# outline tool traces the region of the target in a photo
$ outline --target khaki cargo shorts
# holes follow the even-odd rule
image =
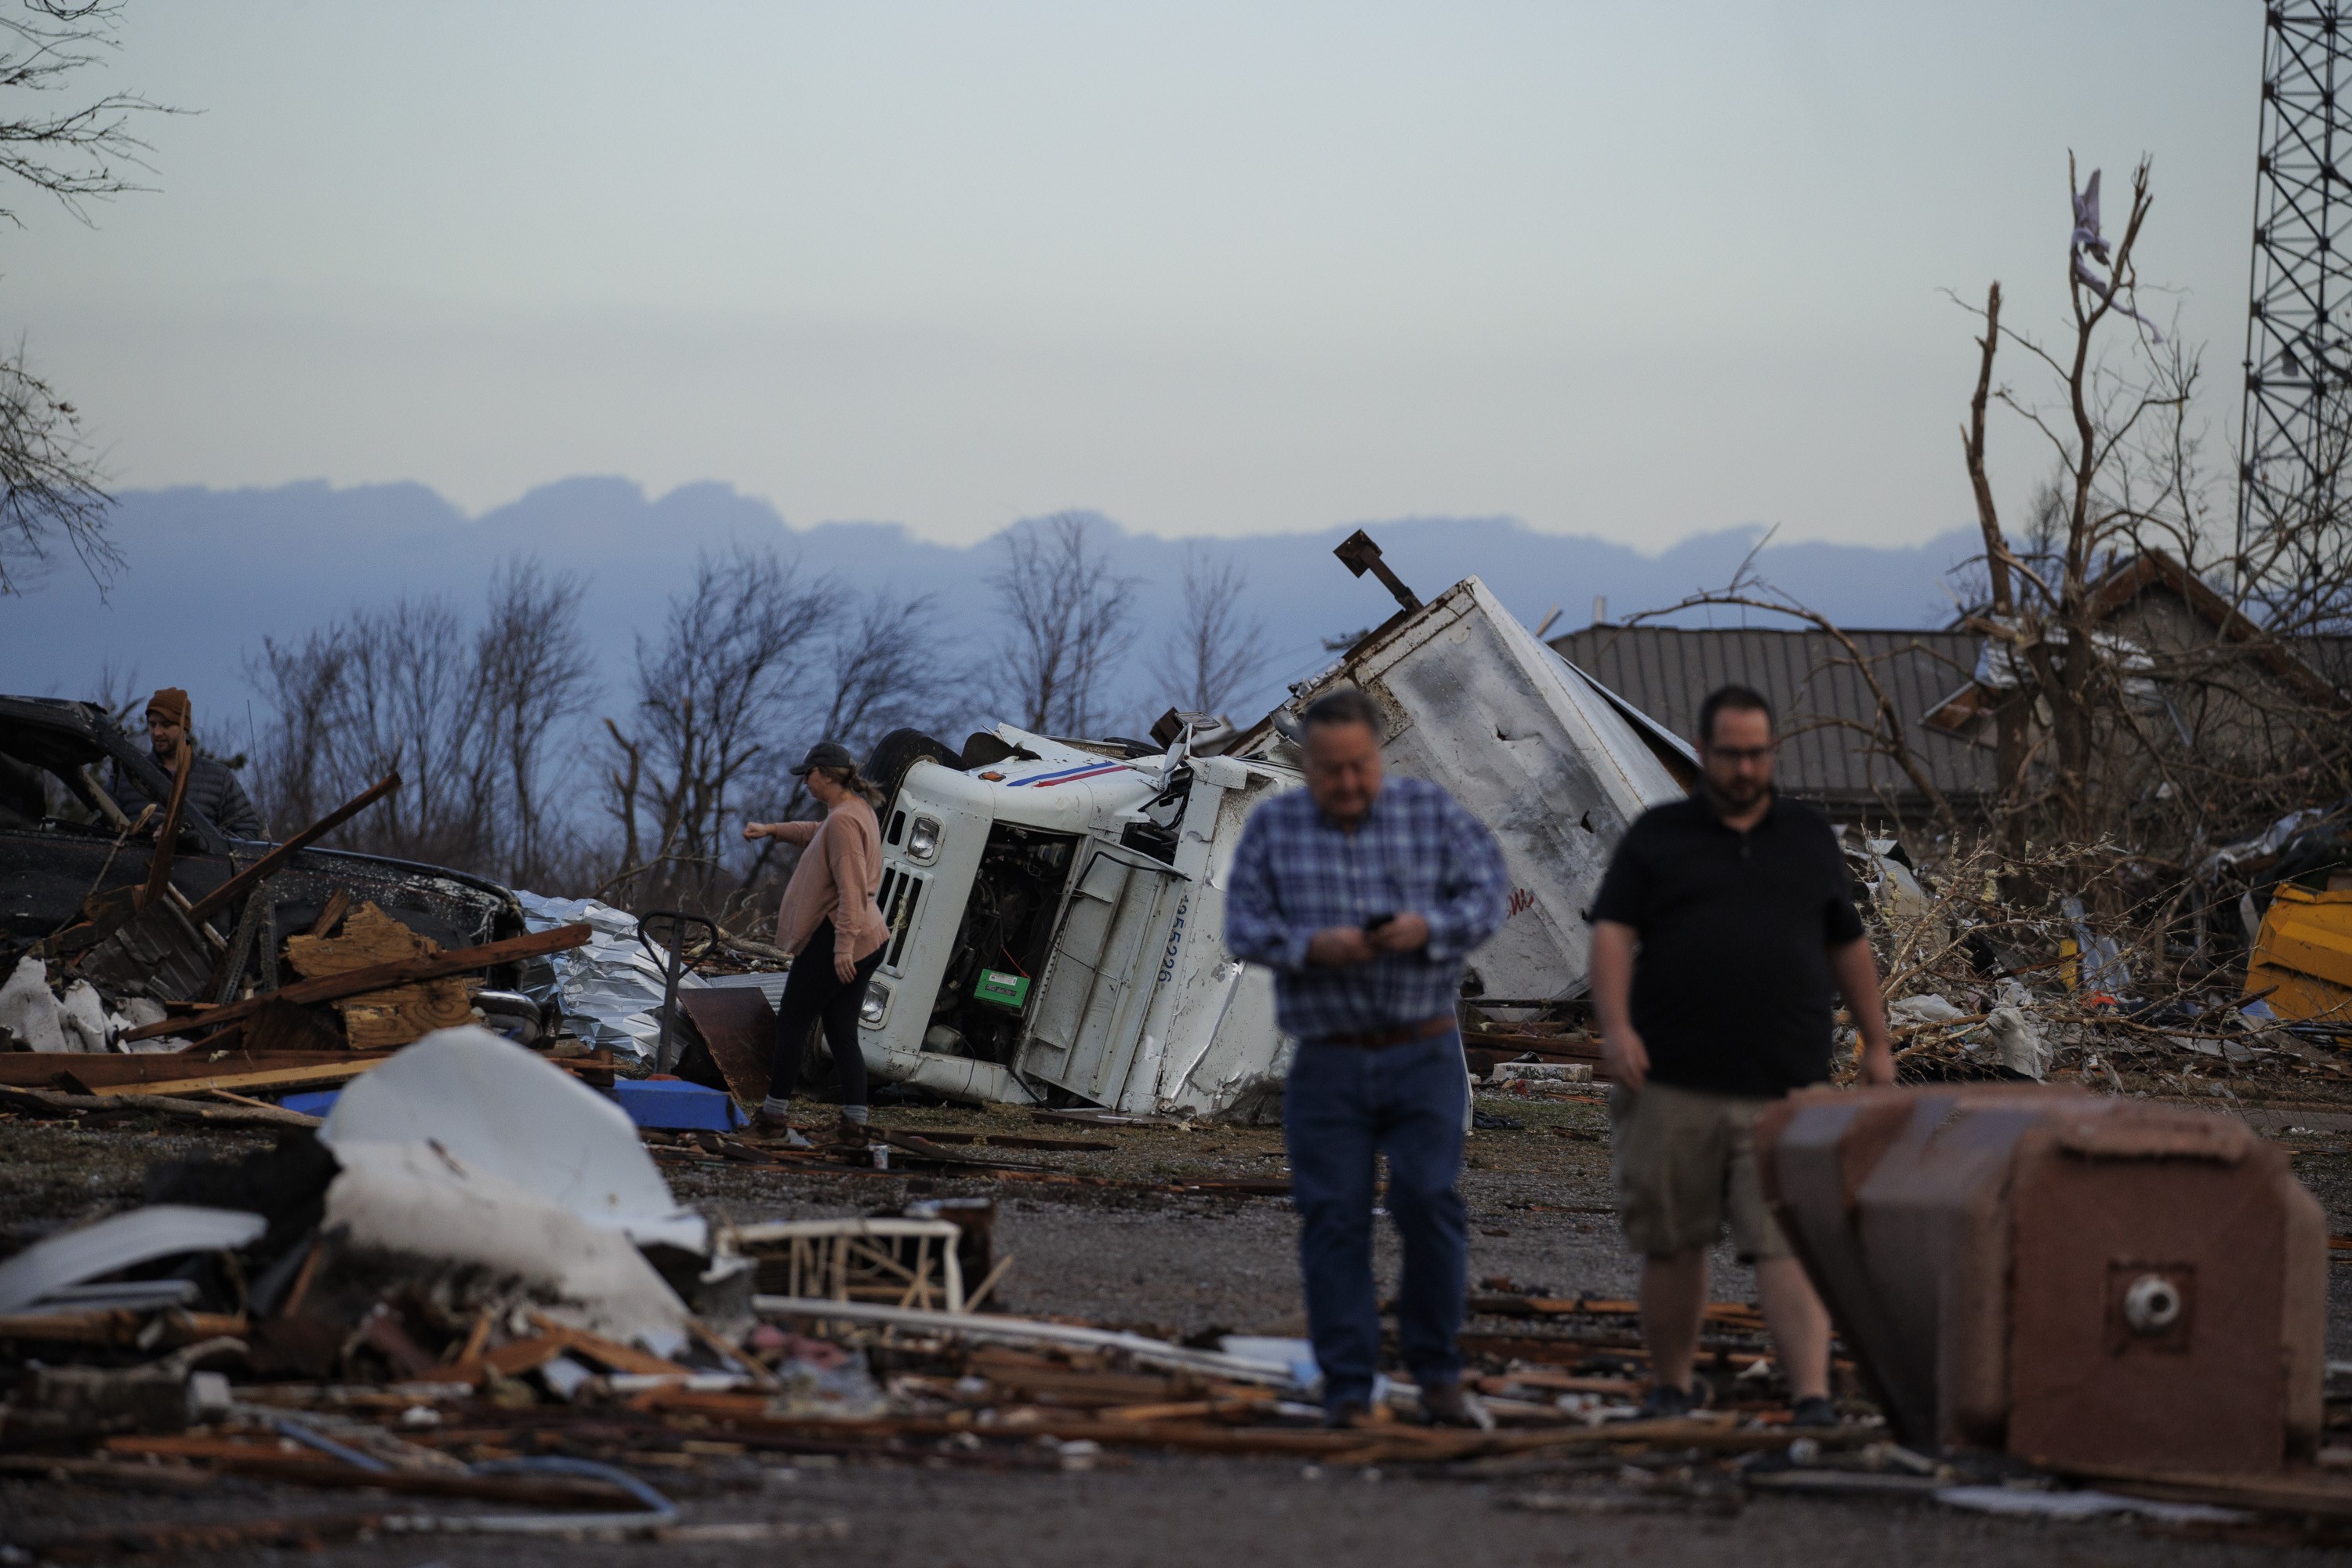
[[[1746,1261],[1790,1256],[1791,1247],[1765,1205],[1752,1143],[1752,1123],[1775,1099],[1727,1096],[1651,1082],[1637,1092],[1619,1084],[1610,1090],[1609,1109],[1612,1128],[1612,1166],[1622,1228],[1633,1248],[1648,1257],[1664,1257],[1714,1246],[1727,1220],[1739,1256]]]

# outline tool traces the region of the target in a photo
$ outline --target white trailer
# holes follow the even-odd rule
[[[1469,989],[1495,1005],[1571,998],[1583,989],[1589,941],[1583,919],[1612,847],[1642,809],[1680,795],[1695,763],[1685,748],[1546,648],[1474,577],[1381,627],[1218,755],[1202,754],[1181,735],[1161,754],[1121,743],[1054,740],[1005,726],[972,740],[958,758],[908,766],[884,814],[882,906],[892,932],[860,1021],[869,1072],[971,1100],[1076,1103],[1129,1112],[1254,1118],[1276,1105],[1292,1044],[1275,1028],[1271,974],[1232,959],[1223,945],[1223,900],[1243,822],[1258,800],[1299,784],[1296,711],[1342,683],[1367,690],[1388,717],[1383,750],[1390,768],[1441,783],[1497,833],[1513,881],[1512,910],[1502,931],[1475,956]]]
[[[1511,912],[1502,929],[1474,958],[1465,992],[1489,1005],[1546,1003],[1575,997],[1585,989],[1591,940],[1586,917],[1613,847],[1633,821],[1650,806],[1685,795],[1699,767],[1689,746],[1573,667],[1513,617],[1482,582],[1473,576],[1364,638],[1331,668],[1294,689],[1292,700],[1235,744],[1241,754],[1296,756],[1283,734],[1307,703],[1335,689],[1351,686],[1372,697],[1387,721],[1382,748],[1387,769],[1438,783],[1497,836],[1513,884]]]

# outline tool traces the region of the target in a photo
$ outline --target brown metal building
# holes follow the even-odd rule
[[[1871,739],[1876,700],[1856,660],[1834,637],[1810,629],[1624,626],[1603,624],[1549,639],[1563,657],[1681,736],[1695,740],[1697,711],[1706,694],[1728,682],[1752,686],[1772,701],[1784,739],[1778,770],[1781,788],[1823,807],[1839,822],[1926,822],[1932,815],[1926,797]],[[1975,632],[1864,629],[1846,633],[1893,705],[1912,752],[1962,819],[1982,816],[1994,786],[1994,752],[1990,745],[1919,721],[1971,680],[1981,641]]]

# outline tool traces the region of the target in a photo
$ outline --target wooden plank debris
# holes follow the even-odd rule
[[[316,1089],[345,1083],[390,1059],[389,1054],[368,1057],[352,1057],[340,1062],[235,1071],[173,1081],[167,1086],[173,1096],[184,1096],[216,1090],[257,1090],[268,1091]],[[100,1099],[139,1095],[148,1092],[150,1086],[136,1083],[94,1088],[93,1093]]]
[[[275,1052],[192,1050],[124,1055],[30,1053],[0,1053],[0,1087],[48,1088],[58,1070],[67,1069],[91,1089],[121,1087],[168,1094],[187,1079],[281,1068],[305,1067],[349,1061],[351,1053],[341,1051]]]
[[[469,985],[463,979],[446,977],[384,988],[335,1001],[349,1045],[356,1050],[389,1049],[410,1043],[435,1030],[472,1022]],[[369,902],[349,912],[336,936],[297,935],[285,942],[287,962],[304,980],[340,975],[364,969],[430,958],[440,953],[439,945]]]
[[[330,898],[307,934],[315,937],[324,937],[331,934],[340,921],[346,916],[352,905],[352,897],[348,889],[338,888]]]
[[[422,980],[459,973],[584,945],[593,934],[587,924],[574,924],[424,958],[400,961],[345,973],[297,982],[266,996],[249,998],[220,1007],[194,1019],[169,1019],[129,1032],[124,1040],[134,1041],[187,1030],[214,1027],[244,1019],[274,997],[302,1005],[331,1001]]]
[[[147,879],[135,902],[140,910],[157,903],[170,886],[170,877],[177,849],[177,840],[185,798],[194,770],[194,744],[184,737],[165,812],[157,828]]]
[[[126,1308],[0,1314],[0,1340],[168,1349],[221,1337],[242,1337],[248,1322],[242,1315],[169,1311],[160,1316]]]
[[[152,1094],[121,1092],[100,1095],[82,1095],[42,1089],[0,1087],[0,1109],[24,1110],[35,1115],[65,1116],[77,1111],[144,1112],[224,1127],[286,1127],[316,1128],[322,1119],[278,1108],[253,1109]]]

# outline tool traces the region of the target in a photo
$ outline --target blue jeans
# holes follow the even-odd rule
[[[1460,1037],[1452,1032],[1428,1040],[1380,1048],[1301,1043],[1286,1085],[1284,1116],[1295,1205],[1301,1218],[1300,1251],[1310,1336],[1324,1377],[1326,1406],[1369,1401],[1376,1374],[1381,1331],[1371,1258],[1377,1152],[1389,1156],[1387,1204],[1404,1246],[1399,1317],[1402,1358],[1417,1384],[1458,1382],[1462,1366],[1456,1339],[1465,1304],[1467,1212],[1455,1186],[1463,1159],[1465,1073]]]

